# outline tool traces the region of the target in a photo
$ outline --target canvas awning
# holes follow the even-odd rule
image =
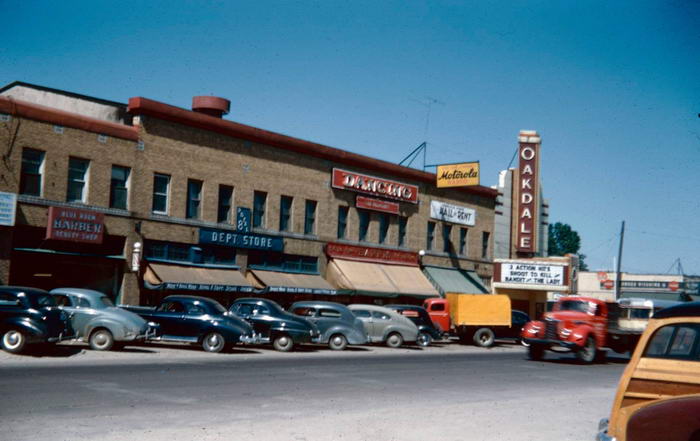
[[[424,272],[438,290],[442,296],[449,292],[475,294],[488,294],[489,292],[478,275],[474,271],[452,268],[448,268],[429,266],[425,266]]]
[[[336,294],[336,290],[324,279],[320,275],[296,273],[290,273],[255,269],[248,272],[248,279],[256,288],[265,290],[267,292],[282,292],[295,293],[318,294],[332,295]]]
[[[159,290],[215,291],[220,292],[252,292],[254,288],[238,270],[207,268],[149,263],[144,274],[144,284],[148,289]]]
[[[327,277],[330,282],[339,289],[355,295],[365,295],[379,297],[395,297],[402,295],[422,298],[435,297],[440,295],[417,266],[394,265],[354,261],[342,259],[332,259],[329,263],[327,269]]]

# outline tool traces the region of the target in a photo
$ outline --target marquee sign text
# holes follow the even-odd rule
[[[521,142],[519,146],[519,159],[518,196],[519,194],[517,217],[516,246],[517,251],[525,253],[534,253],[537,251],[536,240],[536,233],[538,225],[538,201],[539,197],[538,193],[539,167],[539,144]]]
[[[417,186],[352,172],[340,169],[334,168],[332,172],[332,188],[343,189],[410,203],[417,204],[418,198],[418,188]]]

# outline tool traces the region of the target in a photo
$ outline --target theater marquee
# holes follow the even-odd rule
[[[537,253],[538,212],[539,204],[539,160],[540,138],[535,132],[528,132],[522,131],[519,140],[519,170],[517,183],[518,187],[516,246],[517,251],[523,253]]]

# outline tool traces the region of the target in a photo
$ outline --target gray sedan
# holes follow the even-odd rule
[[[69,314],[72,326],[78,339],[88,342],[92,349],[99,350],[109,350],[122,345],[126,342],[142,341],[151,336],[155,336],[157,329],[157,325],[148,323],[136,314],[114,306],[113,302],[103,293],[92,290],[76,288],[57,288],[49,292],[55,299],[59,307]]]
[[[353,304],[348,306],[351,311],[364,323],[365,329],[369,337],[370,342],[385,342],[387,346],[395,348],[399,347],[405,342],[415,342],[419,332],[417,327],[412,321],[391,309],[379,306],[362,304]]]
[[[367,338],[362,321],[358,319],[349,308],[339,303],[320,301],[301,301],[293,304],[289,310],[296,315],[301,316],[315,324],[320,332],[320,336],[315,342],[317,343],[328,344],[331,349],[336,350],[344,350],[348,344],[358,345],[367,343]]]

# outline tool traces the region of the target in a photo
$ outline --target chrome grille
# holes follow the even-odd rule
[[[558,339],[558,335],[557,330],[559,321],[557,320],[546,320],[545,337],[546,339],[550,340],[554,340]]]

